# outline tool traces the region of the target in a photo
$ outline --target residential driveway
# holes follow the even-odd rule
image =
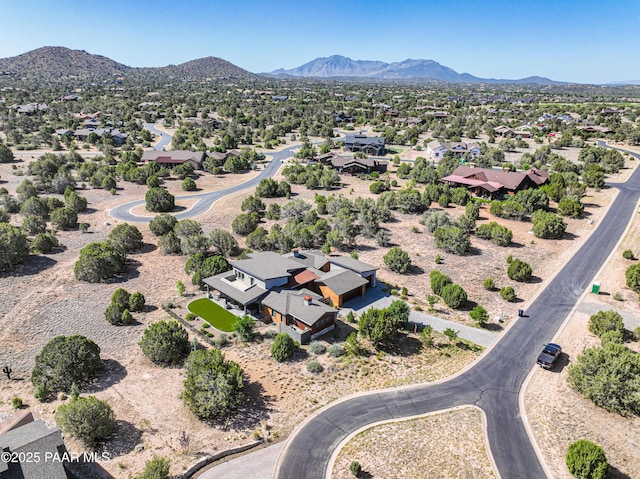
[[[285,440],[274,445],[256,450],[248,454],[240,456],[211,468],[195,476],[198,479],[271,479],[278,456],[284,446]]]
[[[468,326],[420,312],[411,310],[409,317],[410,323],[414,323],[422,326],[430,325],[434,330],[441,332],[449,328],[457,331],[460,338],[467,340],[484,347],[489,347],[494,341],[498,339],[499,334],[488,330]],[[348,311],[344,310],[352,309],[357,315],[361,314],[371,307],[382,309],[387,307],[397,298],[385,292],[382,285],[379,282],[376,287],[368,290],[365,296],[358,297],[346,302],[341,311],[341,316],[345,315]]]
[[[581,302],[577,309],[577,311],[590,315],[592,315],[602,310],[605,311],[613,309],[605,306],[603,304],[590,302],[585,299],[585,301]],[[627,311],[616,311],[622,316],[625,329],[632,331],[636,328],[640,326],[640,315]]]

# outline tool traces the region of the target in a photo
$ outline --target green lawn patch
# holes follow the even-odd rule
[[[238,317],[207,298],[200,298],[189,303],[187,307],[189,311],[204,319],[209,324],[220,331],[225,332],[234,332],[234,324],[237,318]]]

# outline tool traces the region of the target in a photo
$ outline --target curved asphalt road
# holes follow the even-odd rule
[[[212,206],[214,202],[227,195],[250,188],[254,187],[259,183],[261,179],[273,177],[282,165],[282,160],[289,158],[293,155],[293,151],[300,148],[298,144],[279,151],[267,154],[272,157],[272,159],[257,176],[243,183],[226,188],[218,191],[198,193],[177,197],[177,199],[197,199],[198,201],[190,208],[174,215],[179,220],[196,216],[207,212]],[[111,210],[110,215],[115,219],[132,223],[135,222],[142,223],[149,222],[154,216],[139,216],[131,213],[131,209],[145,203],[145,199],[139,199],[116,206]]]
[[[152,133],[156,135],[160,136],[160,140],[153,148],[154,150],[159,151],[163,151],[171,142],[172,136],[156,128],[155,128],[154,124],[150,123],[144,123],[143,127]]]
[[[627,182],[616,186],[620,192],[599,226],[581,248],[532,303],[527,310],[527,316],[516,321],[493,348],[480,358],[470,369],[446,382],[418,385],[407,388],[375,392],[334,403],[303,424],[292,434],[278,460],[274,477],[285,479],[322,478],[326,476],[329,458],[340,443],[351,433],[372,423],[417,415],[469,404],[482,408],[486,415],[490,450],[501,477],[505,479],[531,479],[547,477],[527,434],[519,406],[519,393],[525,379],[531,370],[541,347],[553,337],[623,234],[640,196],[640,169],[636,169]]]

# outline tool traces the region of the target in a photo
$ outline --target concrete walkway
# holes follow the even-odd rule
[[[273,474],[278,456],[284,446],[285,441],[282,441],[266,448],[262,448],[248,454],[240,456],[206,470],[195,477],[199,479],[271,479]]]
[[[467,340],[484,347],[488,347],[499,338],[499,333],[494,332],[487,330],[464,325],[424,313],[411,310],[409,318],[410,323],[414,323],[423,326],[429,325],[435,330],[441,332],[449,328],[457,331],[460,338]],[[368,290],[365,296],[355,298],[347,302],[341,310],[341,317],[347,314],[349,310],[353,310],[355,314],[359,315],[371,307],[382,309],[387,307],[395,300],[400,299],[385,292],[382,285],[378,284],[375,288]]]

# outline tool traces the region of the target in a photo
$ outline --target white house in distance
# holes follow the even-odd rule
[[[480,156],[481,152],[479,145],[477,143],[455,142],[440,142],[439,140],[435,140],[428,143],[426,151],[430,158],[435,159],[440,159],[444,157],[445,153],[450,151],[456,156],[464,156],[467,154],[473,158]]]

